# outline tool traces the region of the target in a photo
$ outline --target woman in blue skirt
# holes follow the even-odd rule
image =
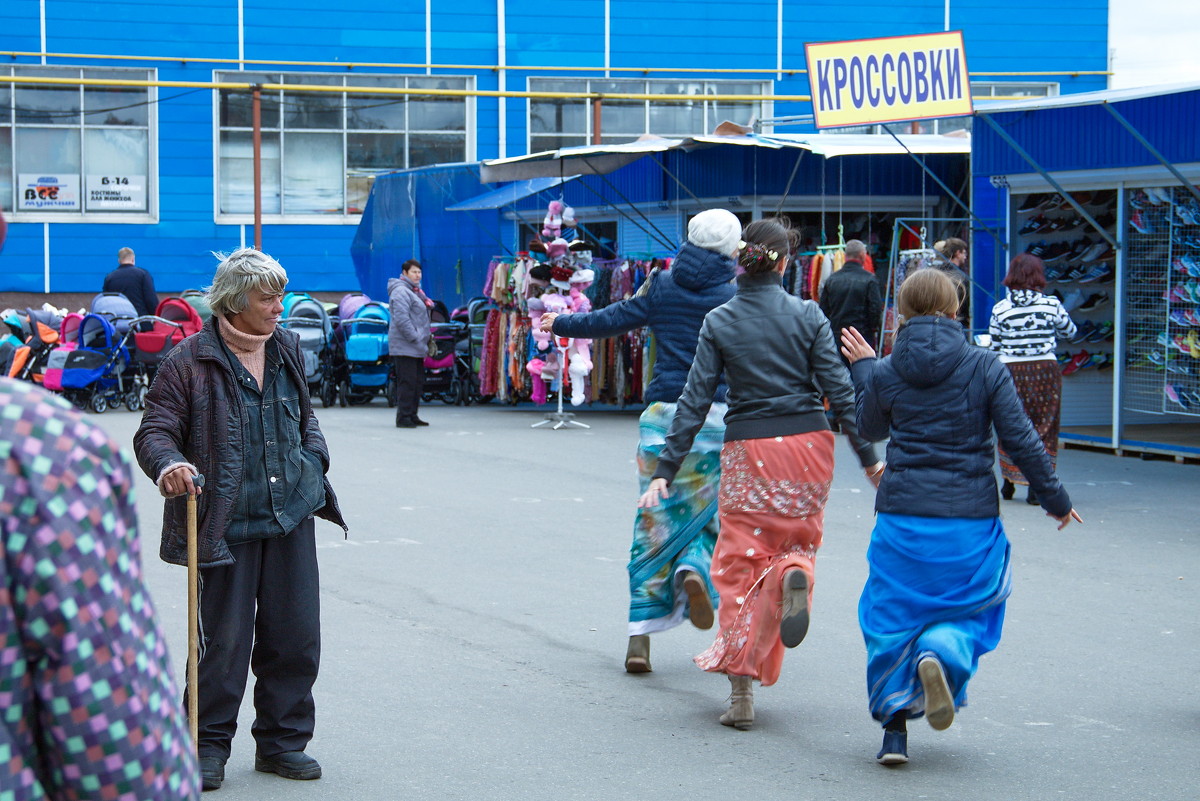
[[[877,520],[868,551],[869,575],[859,603],[859,618],[868,654],[867,672],[870,714],[884,726],[883,746],[876,759],[885,766],[907,762],[907,720],[924,715],[935,730],[944,730],[952,724],[956,709],[966,703],[966,688],[981,656],[997,647],[1001,636],[1005,604],[1011,589],[1009,545],[999,518],[993,431],[1035,491],[1042,508],[1063,527],[1080,519],[1052,468],[1048,456],[1017,395],[1009,371],[989,352],[969,345],[956,318],[958,298],[953,281],[935,269],[912,273],[898,291],[897,306],[903,321],[891,355],[877,361],[871,347],[853,327],[842,333],[843,353],[852,364],[860,435],[873,441],[888,438],[887,464],[876,499]]]

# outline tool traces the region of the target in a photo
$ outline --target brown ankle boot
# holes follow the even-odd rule
[[[629,640],[625,664],[625,668],[628,673],[648,673],[652,670],[649,657],[650,645],[650,635],[632,635]]]
[[[704,630],[710,629],[714,622],[714,611],[705,581],[694,571],[688,570],[683,573],[682,588],[688,599],[689,619],[692,624],[699,629]]]
[[[731,703],[730,708],[720,717],[720,721],[723,725],[735,727],[740,730],[746,730],[751,729],[754,721],[753,700],[753,679],[747,676],[728,675],[732,688],[730,699]]]

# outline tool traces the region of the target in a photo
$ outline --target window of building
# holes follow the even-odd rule
[[[716,95],[768,95],[772,84],[768,81],[603,79],[529,78],[529,91],[593,93],[597,92],[684,95],[693,96],[695,100],[684,102],[663,102],[636,100],[606,100],[601,103],[600,137],[603,144],[629,141],[647,133],[663,136],[687,136],[710,133],[724,120],[745,125],[769,115],[768,101],[729,102],[710,99]],[[531,98],[529,102],[529,150],[533,152],[591,143],[593,131],[593,112],[588,99]]]
[[[394,170],[470,160],[473,149],[473,103],[466,97],[375,94],[339,91],[308,92],[275,90],[261,92],[262,213],[285,217],[349,217],[361,214],[376,175]],[[218,97],[217,215],[250,215],[254,213],[252,95],[248,90],[219,90]],[[252,83],[278,83],[341,87],[469,90],[474,79],[465,77],[219,72],[214,76],[217,81]]]
[[[943,119],[911,121],[874,125],[857,126],[835,129],[830,132],[846,134],[877,134],[889,131],[899,134],[947,134],[954,131],[971,129],[971,117],[957,117]],[[974,82],[970,84],[973,102],[977,102],[998,99],[1018,99],[1028,97],[1050,97],[1059,95],[1059,83],[1031,83],[1019,82],[997,83],[980,83]]]
[[[9,65],[0,67],[0,207],[18,221],[95,219],[102,217],[119,220],[144,222],[153,209],[155,192],[152,155],[156,92],[152,87],[116,87],[57,84],[40,85],[5,81],[6,76],[32,77],[151,80],[154,76],[153,70]]]

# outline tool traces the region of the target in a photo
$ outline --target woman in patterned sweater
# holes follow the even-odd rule
[[[1046,283],[1042,258],[1024,252],[1013,259],[1003,283],[1007,290],[1007,297],[994,306],[989,326],[993,349],[999,352],[1000,361],[1006,364],[1015,382],[1017,393],[1049,456],[1052,470],[1056,463],[1062,389],[1062,376],[1055,356],[1056,338],[1071,338],[1076,332],[1075,325],[1057,298],[1043,293]],[[1007,501],[1013,497],[1016,484],[1029,485],[1027,480],[1001,447],[999,452],[1003,482],[1000,493]],[[1026,499],[1032,506],[1039,502],[1031,486]]]

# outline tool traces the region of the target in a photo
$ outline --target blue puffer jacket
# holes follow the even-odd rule
[[[891,436],[887,449],[887,466],[876,497],[876,512],[944,518],[985,518],[999,516],[999,504],[994,470],[995,454],[994,429],[1004,447],[1027,478],[1045,510],[1059,518],[1069,513],[1073,505],[1054,472],[1045,450],[1018,397],[1009,370],[990,352],[968,345],[959,322],[938,317],[917,317],[907,322],[898,333],[892,354],[882,359],[864,359],[852,364],[860,436],[877,441]]]
[[[610,337],[644,326],[649,326],[655,336],[657,350],[653,377],[643,395],[644,402],[677,402],[683,391],[696,350],[700,329],[705,316],[709,311],[731,299],[735,291],[735,265],[732,259],[685,242],[668,271],[657,274],[645,292],[592,313],[557,316],[552,332],[559,336],[582,338]],[[724,402],[726,388],[722,380],[713,399]]]

